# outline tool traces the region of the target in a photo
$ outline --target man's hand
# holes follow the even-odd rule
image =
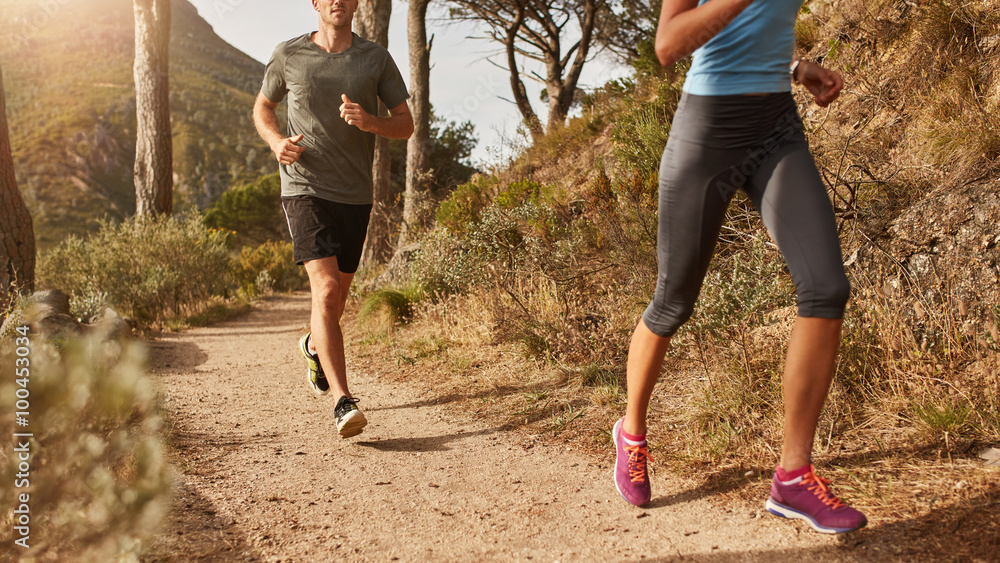
[[[816,102],[820,107],[825,107],[838,98],[843,86],[843,78],[838,72],[827,69],[816,63],[801,61],[796,69],[798,81],[813,95]]]
[[[306,149],[297,145],[305,136],[300,134],[294,137],[283,138],[271,147],[279,163],[285,165],[290,165],[296,162]]]
[[[343,103],[340,107],[340,116],[349,124],[357,127],[361,130],[367,132],[372,132],[372,120],[373,116],[365,111],[359,104],[350,101],[346,94],[342,94],[342,99]]]

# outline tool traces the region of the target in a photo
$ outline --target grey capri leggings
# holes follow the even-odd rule
[[[776,242],[790,270],[798,297],[798,316],[842,319],[851,288],[845,273],[833,209],[806,143],[801,120],[790,92],[763,95],[701,96],[684,93],[676,110],[669,139],[661,161],[659,187],[658,275],[654,297],[642,316],[647,328],[661,337],[671,336],[690,318],[708,268],[728,205],[738,189],[744,190],[760,214],[769,233]]]

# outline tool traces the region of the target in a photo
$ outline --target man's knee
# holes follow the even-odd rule
[[[339,311],[341,307],[341,285],[338,279],[325,277],[318,280],[311,282],[311,291],[314,304],[328,310]]]

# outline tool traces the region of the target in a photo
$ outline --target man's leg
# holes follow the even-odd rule
[[[312,298],[310,324],[312,346],[316,351],[335,397],[352,397],[348,388],[343,334],[340,323],[354,275],[340,272],[336,255],[326,258],[308,261],[304,265],[309,278]]]

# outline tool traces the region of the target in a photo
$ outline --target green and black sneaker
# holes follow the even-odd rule
[[[341,396],[335,408],[335,422],[339,433],[342,438],[348,438],[360,434],[367,424],[367,420],[364,414],[360,411],[356,405],[359,399]]]
[[[308,367],[307,377],[310,385],[315,392],[320,395],[324,395],[328,394],[330,389],[329,384],[326,378],[318,357],[309,351],[308,344],[311,333],[308,333],[300,339],[300,351],[307,361]]]

